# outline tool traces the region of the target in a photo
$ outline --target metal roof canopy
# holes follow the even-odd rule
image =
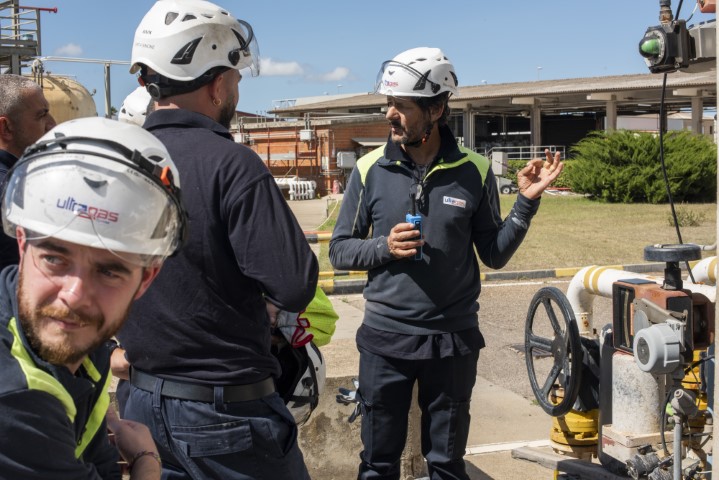
[[[655,113],[659,111],[663,74],[641,74],[537,81],[516,83],[493,84],[460,87],[458,94],[450,99],[450,108],[454,110],[471,111],[481,115],[495,115],[526,116],[528,110],[535,106],[541,109],[542,114],[555,114],[577,112],[606,112],[608,101],[614,104],[618,113],[627,114]],[[692,107],[692,98],[701,98],[705,107],[716,107],[716,63],[712,61],[712,67],[671,73],[667,75],[665,102],[668,110],[688,109]],[[386,104],[385,95],[366,94],[275,109],[269,112],[281,117],[297,117],[308,113],[318,115],[329,113],[379,112]]]
[[[381,137],[359,137],[357,138],[352,138],[352,142],[353,141],[362,146],[371,147],[377,147],[383,145],[388,142],[386,137],[379,138]]]

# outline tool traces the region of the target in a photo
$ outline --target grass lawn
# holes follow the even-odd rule
[[[503,270],[516,271],[595,265],[613,265],[642,263],[644,246],[656,244],[679,244],[675,227],[670,223],[671,211],[669,205],[629,204],[609,204],[592,201],[580,196],[555,196],[544,194],[540,208],[521,247]],[[680,217],[680,232],[684,243],[711,245],[716,242],[716,204],[682,204],[675,207]],[[332,271],[328,258],[328,244],[324,242],[320,245],[320,271]],[[516,199],[516,195],[500,195],[502,216],[507,215]],[[329,205],[330,216],[321,229],[329,231],[333,228],[338,210]],[[682,220],[694,220],[695,226],[682,226]],[[704,252],[704,256],[715,255],[715,251]]]
[[[579,196],[552,196],[544,194],[538,214],[533,219],[527,238],[504,270],[520,270],[562,267],[581,267],[589,265],[605,265],[643,263],[643,247],[655,244],[679,244],[675,227],[670,222],[671,210],[669,205],[632,204],[609,204],[596,202]],[[679,226],[683,242],[702,245],[713,245],[716,239],[716,204],[683,204],[675,207],[680,218],[694,218],[699,226]],[[514,200],[513,196],[502,196],[502,214],[509,212]],[[704,252],[712,256],[716,252]]]

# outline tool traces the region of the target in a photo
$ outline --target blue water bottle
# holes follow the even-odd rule
[[[422,222],[421,215],[410,213],[406,213],[406,222],[413,224],[415,229],[419,230],[420,236],[415,238],[422,239]],[[423,247],[419,246],[415,255],[413,258],[415,260],[422,260],[422,248]]]

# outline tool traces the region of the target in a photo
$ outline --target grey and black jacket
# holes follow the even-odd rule
[[[488,159],[468,149],[458,146],[449,127],[443,126],[440,130],[442,144],[437,157],[422,178],[418,178],[417,168],[398,145],[390,142],[360,158],[350,177],[330,244],[330,260],[336,269],[368,271],[368,281],[364,291],[366,302],[364,324],[377,329],[397,333],[421,335],[460,331],[477,325],[478,297],[480,290],[480,272],[476,252],[483,263],[493,269],[503,268],[520,245],[539,206],[539,200],[530,200],[520,194],[512,210],[504,221],[501,217],[496,182]],[[410,190],[413,184],[420,184],[422,193],[418,206],[425,242],[421,260],[395,259],[390,253],[386,238],[395,225],[405,221],[405,215],[411,209]]]

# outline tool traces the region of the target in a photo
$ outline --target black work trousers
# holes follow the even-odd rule
[[[361,434],[364,450],[360,453],[361,461],[358,476],[359,480],[400,479],[400,457],[405,445],[408,425],[408,417],[414,383],[418,383],[418,401],[421,412],[421,442],[422,454],[426,458],[430,480],[468,480],[463,457],[465,453],[470,423],[469,409],[472,390],[475,383],[479,351],[468,355],[424,360],[409,360],[392,358],[376,355],[360,348],[359,393],[363,415]]]

